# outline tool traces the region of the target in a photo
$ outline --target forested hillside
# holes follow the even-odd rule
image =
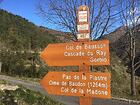
[[[3,49],[8,49],[16,51],[19,50],[38,50],[45,47],[49,43],[57,41],[55,40],[55,36],[50,34],[46,31],[43,31],[40,27],[36,26],[32,23],[27,20],[26,19],[16,15],[14,15],[3,10],[0,10],[0,43],[1,41],[0,48]]]
[[[104,36],[105,38],[110,40],[110,49],[113,53],[114,51],[118,57],[122,59],[121,60],[126,64],[124,65],[128,66],[128,70],[126,71],[130,72],[130,58],[129,60],[130,56],[130,37],[127,33],[126,35],[125,27],[121,27],[117,29],[113,32],[109,34]],[[138,30],[137,31],[135,34],[135,40],[136,38],[135,44],[136,42],[135,48],[136,46],[135,52],[136,50],[135,58],[135,62],[136,64],[139,60],[140,62],[140,24],[138,25],[134,28]],[[140,67],[137,66],[136,74],[140,76]]]
[[[39,70],[43,70],[47,68],[40,66],[41,62],[39,59],[38,52],[45,48],[46,47],[48,43],[57,42],[57,38],[56,36],[49,33],[48,32],[48,31],[35,25],[24,18],[20,17],[21,16],[14,15],[3,10],[0,10],[0,56],[0,61],[2,64],[2,70],[1,68],[2,73],[5,73],[11,75],[17,75],[21,76],[22,75],[31,77],[35,77],[40,76],[37,74],[41,74]]]

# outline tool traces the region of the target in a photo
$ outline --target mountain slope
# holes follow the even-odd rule
[[[113,32],[109,34],[104,36],[104,38],[109,39],[110,41],[110,45],[111,51],[115,52],[118,57],[122,59],[121,60],[125,63],[125,65],[129,67],[130,61],[129,59],[130,55],[130,39],[129,35],[127,35],[126,36],[124,27],[121,27],[117,29]],[[138,29],[138,31],[135,36],[136,42],[136,55],[135,62],[140,61],[140,26],[139,24],[136,28]],[[140,75],[140,67],[136,72],[136,73]]]
[[[15,50],[23,49],[26,50],[30,49],[35,50],[46,47],[47,44],[50,43],[54,42],[56,41],[56,37],[53,35],[52,35],[45,31],[43,31],[37,26],[27,20],[26,19],[16,15],[14,15],[3,10],[0,10],[0,37],[1,45],[0,43],[1,48],[3,48]]]

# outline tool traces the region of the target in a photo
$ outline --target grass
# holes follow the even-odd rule
[[[6,81],[2,80],[0,80],[0,84],[6,84]]]
[[[14,91],[10,90],[6,90],[0,91],[0,105],[64,105],[60,103],[51,99],[51,98],[41,94],[39,92],[35,92],[28,89],[26,89],[22,87],[19,88]],[[0,84],[5,84],[5,82],[0,80]]]
[[[112,95],[113,97],[122,98],[130,99],[138,101],[136,100],[139,100],[140,102],[140,81],[139,77],[137,77],[136,86],[137,94],[136,96],[132,96],[131,93],[130,88],[131,90],[130,85],[130,73],[129,75],[126,71],[128,68],[124,66],[123,62],[121,62],[121,61],[117,56],[111,55],[112,56],[111,58],[111,62],[112,62],[110,67],[109,68],[110,71],[112,75],[111,78],[111,89]]]

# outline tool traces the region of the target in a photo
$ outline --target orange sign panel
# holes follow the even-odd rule
[[[49,72],[40,82],[43,88],[50,94],[60,95],[73,96],[82,96],[89,97],[106,98],[111,98],[110,85],[110,80],[111,78],[110,73],[93,73],[75,72]]]
[[[45,50],[40,54],[40,57],[50,66],[78,66],[83,64],[90,65],[108,65],[110,64],[109,51],[109,41],[107,40],[100,40],[100,41],[82,42],[75,42],[65,43],[53,44],[49,44]]]

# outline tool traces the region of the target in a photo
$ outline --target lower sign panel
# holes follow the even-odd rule
[[[111,98],[110,85],[110,77],[111,79],[110,73],[93,73],[75,72],[50,72],[41,80],[41,84],[46,91],[50,94],[60,95],[73,96],[82,96],[89,97],[106,98]]]

